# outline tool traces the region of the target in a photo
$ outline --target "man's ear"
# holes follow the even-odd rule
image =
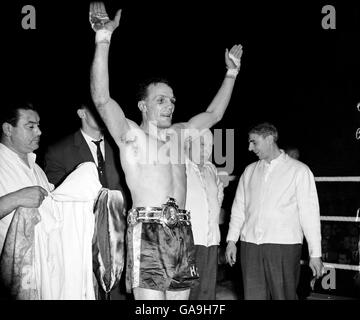
[[[5,121],[2,125],[2,130],[5,136],[7,136],[7,137],[11,136],[12,131],[13,127],[12,125],[6,122]]]
[[[77,113],[80,119],[84,119],[86,115],[85,112],[85,110],[83,109],[79,109],[78,108]]]
[[[270,144],[274,143],[274,139],[273,134],[272,136],[271,134],[267,136],[266,139]]]
[[[138,102],[138,108],[139,108],[141,112],[145,112],[147,111],[147,107],[145,102],[146,101],[142,100]]]

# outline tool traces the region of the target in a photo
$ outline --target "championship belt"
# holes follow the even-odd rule
[[[129,225],[133,225],[138,222],[149,223],[159,223],[167,226],[171,228],[174,227],[180,223],[184,223],[187,225],[191,225],[190,218],[190,211],[181,209],[179,209],[175,199],[170,197],[169,197],[167,202],[160,207],[140,207],[132,208],[129,212],[127,220]]]

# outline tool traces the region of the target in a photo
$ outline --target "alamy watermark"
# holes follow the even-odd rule
[[[34,6],[32,5],[26,5],[22,7],[21,13],[26,15],[22,18],[21,24],[23,29],[27,30],[32,29],[36,29],[36,11]],[[324,5],[321,11],[324,15],[321,21],[322,28],[325,29],[336,29],[336,11],[334,6],[332,5]]]
[[[322,18],[321,24],[323,29],[336,29],[336,11],[334,6],[330,5],[325,5],[324,7],[323,5],[321,12],[326,15]]]
[[[143,145],[144,150],[139,151],[138,161],[141,164],[166,165],[171,164],[175,165],[186,164],[188,160],[198,163],[203,159],[210,160],[213,158],[213,163],[223,171],[230,175],[234,169],[235,152],[234,133],[234,129],[214,129],[214,134],[208,129],[199,130],[194,128],[177,128],[176,126],[165,129],[158,129],[156,122],[149,122],[149,137],[153,137],[153,139],[149,139]]]
[[[22,28],[26,30],[31,29],[36,29],[36,11],[34,6],[30,5],[26,5],[21,9],[22,14],[25,14],[25,16],[23,17],[21,22]]]

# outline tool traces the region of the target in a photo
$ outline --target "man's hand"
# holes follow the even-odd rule
[[[237,249],[236,245],[234,241],[229,241],[227,245],[226,252],[225,251],[226,262],[231,266],[233,266],[235,264],[236,260],[236,255]]]
[[[19,207],[32,208],[38,208],[42,203],[44,199],[48,194],[48,193],[45,189],[40,186],[31,186],[33,187],[28,187],[20,189],[16,193],[17,202]]]
[[[89,18],[91,26],[94,31],[97,31],[101,29],[104,29],[109,31],[112,32],[118,27],[121,15],[121,9],[118,10],[113,20],[110,20],[107,14],[104,4],[101,2],[92,2],[91,4],[90,2]]]
[[[320,257],[313,258],[315,257],[310,257],[309,266],[311,268],[313,275],[314,278],[315,276],[317,280],[318,279],[323,276],[324,272],[324,269],[323,264]]]
[[[235,45],[231,48],[230,52],[226,47],[225,56],[225,62],[228,69],[239,69],[240,67],[241,57],[243,53],[242,46],[240,45]]]

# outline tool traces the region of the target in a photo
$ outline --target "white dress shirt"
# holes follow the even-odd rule
[[[97,141],[101,139],[103,140],[100,143],[100,149],[104,160],[105,162],[105,153],[104,138],[103,136],[99,139],[98,140],[94,139],[88,135],[81,129],[80,130],[84,138],[88,145],[94,160],[97,166],[98,166],[97,152],[97,148],[96,144],[91,141]]]
[[[40,186],[48,191],[52,191],[54,187],[48,180],[43,170],[35,163],[36,157],[34,153],[28,153],[28,160],[30,167],[25,164],[20,158],[18,154],[13,151],[0,142],[0,197],[23,188],[31,186]],[[0,219],[0,253],[1,253],[7,232],[13,216],[14,212],[13,210],[11,213]]]
[[[223,185],[218,176],[217,168],[209,161],[205,163],[202,170],[194,163],[188,160],[186,165],[187,179],[187,187],[186,204],[185,208],[191,212],[191,222],[194,240],[194,244],[206,246],[219,245],[220,241],[219,218],[223,197]]]
[[[267,243],[284,244],[293,244],[302,243],[304,234],[307,240],[310,257],[321,257],[321,235],[319,205],[314,176],[309,168],[303,163],[290,157],[282,151],[281,155],[269,163],[263,160],[248,165],[240,178],[232,208],[227,241],[231,240],[236,242],[239,238],[243,241],[259,244]]]

